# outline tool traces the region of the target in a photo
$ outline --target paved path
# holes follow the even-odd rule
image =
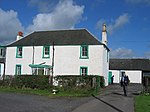
[[[12,93],[0,93],[0,112],[134,112],[134,108],[133,93],[136,93],[141,90],[141,86],[139,85],[130,85],[128,89],[129,91],[128,95],[127,97],[123,96],[122,88],[118,85],[111,85],[102,90],[102,94],[98,96],[85,97],[79,98],[58,97],[56,98],[49,98],[41,96],[33,95],[18,94]]]
[[[13,93],[0,93],[0,112],[70,112],[79,106],[85,103],[91,99],[89,98],[74,98],[64,97],[50,98],[42,96],[34,95],[19,94]]]
[[[105,89],[103,91],[101,95],[99,96],[93,96],[94,99],[90,101],[75,109],[73,112],[134,112],[134,96],[140,92],[141,90],[142,92],[142,85],[136,84],[130,84],[132,85],[128,86],[128,96],[123,96],[122,88],[118,85],[111,85]]]

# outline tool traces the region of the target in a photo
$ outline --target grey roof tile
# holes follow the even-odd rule
[[[148,59],[110,59],[109,64],[109,69],[112,70],[137,70],[150,71],[150,60]]]
[[[55,46],[56,45],[80,45],[84,44],[91,45],[104,45],[107,49],[107,46],[106,46],[97,39],[90,33],[85,29],[80,29],[78,30],[64,30],[48,31],[42,31],[34,32],[27,36],[15,42],[8,45],[8,47],[17,46],[37,46],[52,45],[54,41]]]

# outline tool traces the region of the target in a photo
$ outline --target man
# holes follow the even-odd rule
[[[113,84],[114,79],[114,75],[112,76],[111,77],[111,84]]]
[[[121,81],[120,81],[122,88],[123,86],[124,96],[127,96],[127,87],[129,83],[129,79],[128,76],[126,76],[125,72],[122,72],[122,74]]]

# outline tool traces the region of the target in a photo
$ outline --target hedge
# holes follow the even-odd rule
[[[97,88],[104,87],[104,78],[103,76],[91,75],[86,76],[74,75],[64,75],[62,76],[55,76],[54,78],[55,80],[53,81],[57,83],[54,84],[56,85],[63,88],[67,89],[78,88],[89,88],[89,89],[93,88]],[[0,85],[3,86],[8,86],[18,88],[29,88],[36,89],[34,88],[41,89],[48,89],[52,88],[52,87],[49,82],[49,75],[18,75],[14,76],[6,76],[4,80],[2,81],[0,81]]]
[[[92,88],[99,87],[97,88],[104,87],[104,78],[103,76],[93,75],[84,76],[74,75],[68,75],[70,76],[66,75],[61,75],[63,76],[56,76],[55,78],[56,82],[57,80],[58,86],[61,86],[65,88],[72,88],[77,87],[88,88]]]
[[[1,85],[4,86],[8,86],[18,88],[29,88],[36,89],[34,88],[41,89],[46,89],[50,88],[49,80],[49,76],[47,75],[17,75],[13,76],[6,76],[4,80],[2,82],[1,80]]]

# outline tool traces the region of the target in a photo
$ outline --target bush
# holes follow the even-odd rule
[[[62,87],[67,89],[74,88],[97,88],[104,87],[104,78],[103,76],[91,75],[86,76],[72,75],[66,76],[68,75],[64,76],[64,75],[62,76],[57,76],[56,75],[55,80],[58,81],[58,85],[61,87],[62,85]]]
[[[5,80],[2,80],[4,81],[0,84],[3,86],[9,86],[17,88],[29,88],[36,89],[34,88],[39,89],[49,89],[50,87],[49,80],[49,76],[43,75],[18,75],[14,76],[6,76]]]
[[[58,85],[58,88],[61,87],[61,90],[66,91],[75,90],[79,91],[80,90],[88,90],[88,91],[92,89],[96,89],[96,91],[100,89],[102,87],[104,87],[104,77],[95,75],[84,76],[76,75],[63,76],[65,75],[61,76],[58,76],[54,77],[54,78]],[[0,85],[3,86],[7,86],[17,88],[24,88],[41,89],[51,89],[52,87],[49,83],[49,76],[47,75],[18,75],[14,76],[6,76],[5,79],[6,80],[0,81]]]

